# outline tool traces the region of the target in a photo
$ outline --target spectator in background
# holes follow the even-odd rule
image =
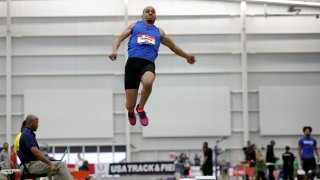
[[[185,177],[189,176],[190,166],[189,158],[187,156],[184,162],[184,175]]]
[[[185,177],[187,177],[189,175],[190,165],[189,159],[186,154],[182,153],[181,152],[179,159],[180,163],[184,166],[183,167],[181,174],[182,175]]]
[[[77,154],[77,159],[75,161],[75,171],[79,171],[80,169],[83,165],[85,160],[82,158],[80,153]]]
[[[79,171],[89,171],[89,164],[87,160],[85,160],[84,159],[83,164],[79,169]]]
[[[257,154],[257,159],[256,163],[255,167],[256,165],[256,170],[257,174],[256,176],[257,178],[255,179],[260,180],[266,180],[265,171],[266,166],[264,158],[260,149],[258,149],[256,150]]]
[[[249,149],[248,156],[248,160],[250,161],[248,161],[250,169],[251,169],[252,175],[252,179],[254,179],[254,177],[256,174],[256,163],[257,159],[256,154],[256,148],[257,150],[256,144],[251,144]]]
[[[22,133],[24,130],[26,126],[26,121],[25,119],[22,123],[20,131],[16,136],[14,144],[14,149],[15,153],[17,153],[19,149],[19,146],[20,138],[22,134]]]
[[[228,171],[230,167],[230,163],[225,161],[226,160],[221,160],[219,164],[220,168],[220,173],[221,175],[223,180],[226,180],[228,176]]]
[[[247,167],[250,167],[251,171],[253,171],[252,175],[254,174],[255,168],[256,158],[256,154],[255,150],[256,146],[255,144],[251,144],[251,142],[249,141],[247,141],[247,146],[242,149],[244,153],[245,157],[245,161],[247,165],[248,166],[244,165]],[[247,180],[248,178],[249,180],[249,177],[247,173],[246,176],[245,174]]]
[[[17,162],[17,155],[14,150],[14,145],[12,145],[10,154],[10,158],[11,164],[10,162],[11,169],[18,169],[19,167],[18,163]]]
[[[283,180],[288,180],[289,177],[289,180],[293,180],[294,178],[293,179],[294,171],[294,162],[295,158],[293,154],[293,153],[290,152],[290,147],[288,146],[285,147],[285,151],[282,155],[283,165],[283,178],[284,176]]]
[[[174,164],[175,170],[175,179],[178,179],[176,180],[180,179],[181,175],[184,173],[184,165],[181,161],[179,156],[175,156]]]
[[[249,141],[247,141],[247,146],[243,148],[243,151],[245,156],[245,160],[246,162],[250,162],[251,157],[250,159],[250,153],[252,149],[251,148],[251,142]]]
[[[255,144],[251,144],[250,141],[247,141],[247,146],[243,148],[243,149],[245,156],[245,161],[250,164],[248,165],[252,168],[256,167],[255,166],[256,158],[256,154],[255,149],[256,151],[256,146]]]
[[[174,176],[176,180],[180,179],[181,175],[182,174],[184,170],[184,166],[180,161],[180,160],[179,156],[175,156],[174,165],[174,172],[175,170]]]
[[[17,162],[17,155],[14,150],[14,145],[11,146],[10,157],[10,165],[11,169],[19,169],[19,166]],[[14,171],[11,175],[11,180],[14,180],[16,176],[18,177]]]
[[[208,147],[208,142],[204,142],[203,144],[203,148],[204,160],[202,165],[201,168],[202,171],[204,176],[212,176],[213,172],[213,164],[212,153],[212,149]]]
[[[3,163],[2,167],[6,169],[9,169],[10,167],[9,153],[8,148],[9,145],[6,141],[3,145],[3,148],[0,155],[0,162],[4,162]]]
[[[250,165],[251,168],[255,168],[256,160],[257,160],[256,155],[256,150],[257,148],[255,144],[251,144],[251,146],[249,150],[249,158],[248,156]]]
[[[200,166],[200,162],[201,156],[199,156],[196,152],[194,159],[194,166]]]
[[[312,170],[311,177],[309,178],[314,179],[315,175],[315,171],[314,170],[316,167],[316,162],[315,155],[317,156],[317,160],[319,163],[319,155],[317,147],[317,141],[315,138],[311,137],[312,127],[308,126],[307,126],[303,128],[304,137],[303,137],[299,140],[298,155],[301,165],[305,173],[304,179],[307,180],[309,176],[309,171]]]
[[[276,157],[275,156],[274,151],[275,141],[273,140],[271,140],[269,145],[267,146],[266,157],[266,163],[268,170],[268,180],[274,180],[275,178],[273,173],[275,168],[275,163],[278,158]]]

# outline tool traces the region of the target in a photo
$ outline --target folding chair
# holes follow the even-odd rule
[[[47,174],[34,174],[30,173],[30,172],[27,167],[24,160],[18,155],[19,160],[20,158],[21,164],[23,167],[23,171],[22,169],[20,180],[33,179],[42,177],[46,177],[49,175]]]

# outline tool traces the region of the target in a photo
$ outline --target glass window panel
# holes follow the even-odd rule
[[[98,164],[98,153],[85,153],[84,155],[84,159],[88,161],[88,163],[93,164]]]
[[[82,146],[73,146],[71,147],[70,148],[70,152],[75,153],[83,152],[82,151]]]
[[[126,153],[124,152],[118,152],[114,153],[114,162],[117,163],[122,162],[126,162]]]
[[[85,146],[85,150],[86,154],[88,152],[97,152],[97,146]]]
[[[100,152],[112,152],[112,146],[100,146]]]
[[[55,149],[55,153],[64,153],[66,151],[67,147],[68,146],[56,146]]]
[[[97,146],[85,146],[84,151],[85,149],[85,153],[82,153],[82,146],[73,146],[75,147],[70,147],[70,152],[66,154],[63,160],[67,162],[65,163],[71,164],[75,164],[77,157],[78,153],[80,153],[81,157],[86,160],[88,160],[89,163],[94,164],[103,163],[124,162],[126,161],[126,155],[125,146],[115,146],[115,152],[113,155],[112,150],[112,146],[100,146],[100,153],[97,152],[98,149]],[[55,159],[60,160],[65,151],[67,147],[65,146],[56,146],[55,149],[55,153],[49,153],[49,157],[54,157]]]
[[[78,153],[70,153],[68,159],[67,163],[71,164],[75,164],[77,157]]]
[[[126,152],[126,146],[115,146],[115,152]]]
[[[57,160],[60,160],[64,153],[55,153],[53,157]],[[66,158],[68,157],[64,157],[64,160],[68,159]],[[67,156],[67,155],[66,154],[66,156]]]
[[[113,154],[112,153],[104,152],[100,152],[99,155],[99,159],[100,163],[112,163],[113,161]]]
[[[49,157],[54,157],[54,153],[48,153]]]

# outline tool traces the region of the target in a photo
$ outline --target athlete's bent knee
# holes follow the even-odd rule
[[[144,84],[143,83],[143,88],[148,91],[151,91],[152,89],[153,82],[152,84],[152,82],[148,82]]]
[[[135,108],[135,104],[128,104],[127,102],[126,106],[127,110],[133,110]]]

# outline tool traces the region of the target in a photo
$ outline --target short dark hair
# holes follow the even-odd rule
[[[289,151],[290,149],[289,145],[288,147],[287,145],[285,148],[286,151]]]
[[[311,133],[312,131],[312,127],[310,126],[307,126],[303,127],[303,132],[304,132],[308,129],[309,129]]]
[[[270,142],[271,145],[274,145],[275,143],[274,139],[273,141],[272,139]]]

